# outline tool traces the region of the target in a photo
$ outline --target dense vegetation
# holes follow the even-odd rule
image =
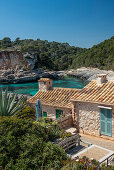
[[[42,122],[44,123],[35,123],[28,121],[11,117],[2,117],[0,121],[0,169],[10,170],[8,169],[16,170],[21,169],[25,170],[29,169],[30,170],[41,169],[45,169],[49,168],[50,170],[53,166],[53,168],[60,169],[63,165],[63,161],[67,160],[67,157],[65,151],[56,145],[51,142],[53,140],[59,136],[59,131],[58,131],[56,126],[48,122],[48,123]]]
[[[82,48],[71,46],[67,43],[49,42],[46,39],[45,41],[38,39],[37,40],[29,39],[19,40],[21,39],[17,37],[15,41],[10,41],[12,40],[8,37],[3,38],[0,42],[0,49],[5,49],[9,48],[14,49],[19,49],[22,53],[27,52],[35,56],[37,56],[37,60],[35,68],[40,68],[52,70],[62,70],[66,69],[75,68],[75,69],[83,66],[88,67],[97,67],[101,69],[114,69],[114,35],[113,37],[97,45],[96,45],[89,49]]]
[[[77,55],[77,57],[73,60],[72,67],[75,68],[83,66],[88,67],[88,66],[91,67],[96,67],[102,69],[113,69],[114,71],[114,36],[108,40],[106,40],[103,42],[99,44],[94,46],[86,51],[85,53],[81,53]]]

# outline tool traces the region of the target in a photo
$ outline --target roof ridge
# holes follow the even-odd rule
[[[81,90],[81,89],[69,88],[57,87],[55,87],[51,90],[56,89],[62,89],[65,90],[63,89],[68,90]]]

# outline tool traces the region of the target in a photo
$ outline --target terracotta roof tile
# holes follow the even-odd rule
[[[94,80],[92,81],[82,89],[63,88],[53,88],[52,90],[44,91],[38,91],[35,96],[34,96],[27,101],[31,103],[36,103],[36,100],[39,98],[44,105],[56,106],[60,107],[71,108],[71,100],[76,101],[83,101],[99,103],[109,104],[114,105],[114,83],[109,81],[109,82],[101,84],[103,85],[98,85],[96,81]]]
[[[75,95],[71,98],[71,100],[78,101],[87,101],[101,103],[108,104],[112,104],[113,106],[114,102],[114,83],[110,81],[106,83],[104,83],[100,85],[97,84],[97,81],[94,80],[92,81],[86,86]]]
[[[56,106],[60,107],[71,108],[72,106],[70,100],[72,96],[73,98],[74,94],[75,96],[77,92],[81,90],[79,89],[63,88],[53,88],[52,90],[44,91],[38,91],[33,97],[28,100],[29,103],[36,103],[36,100],[39,99],[40,99],[43,104],[45,105]]]

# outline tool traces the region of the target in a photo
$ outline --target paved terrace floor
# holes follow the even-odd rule
[[[81,137],[81,141],[82,140],[89,143],[100,146],[107,149],[114,151],[114,141],[113,141],[106,139],[101,138],[92,136],[81,134],[80,133]]]
[[[91,135],[80,134],[81,138],[81,140],[85,142],[86,143],[80,142],[80,145],[74,148],[70,149],[67,153],[73,158],[86,156],[90,159],[95,159],[100,162],[104,160],[104,159],[108,157],[113,153],[114,153],[114,141],[113,141],[106,139],[98,137],[90,136]],[[75,128],[71,127],[73,128],[69,128],[65,130],[68,132],[74,133],[75,132]],[[110,164],[114,166],[114,156],[111,157],[112,161],[110,161]],[[91,144],[93,145],[90,145],[88,148],[88,144]]]
[[[81,138],[81,140],[82,140],[89,143],[103,147],[110,150],[114,151],[114,141],[113,141],[106,139],[98,137],[90,136],[91,135],[80,134]],[[71,132],[73,134],[74,133],[76,129],[72,127],[69,128],[68,129],[67,127],[66,132]]]

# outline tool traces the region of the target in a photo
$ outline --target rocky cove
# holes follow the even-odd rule
[[[16,72],[13,70],[1,71],[0,69],[0,83],[6,83],[4,84],[9,83],[7,84],[12,83],[22,83],[36,81],[41,78],[43,78],[41,77],[50,78],[54,80],[56,79],[57,80],[63,78],[63,74],[64,75],[62,71],[62,73],[60,72],[44,72],[46,71],[42,72],[40,69],[36,69],[36,70],[25,71],[21,70],[17,72]]]
[[[94,79],[96,79],[98,74],[105,74],[107,75],[107,79],[110,80],[114,81],[114,72],[110,70],[108,71],[104,70],[100,70],[96,68],[87,68],[83,67],[76,70],[73,69],[68,71],[44,71],[40,69],[35,69],[35,64],[37,60],[37,58],[34,54],[34,56],[28,53],[26,53],[22,54],[20,51],[16,50],[4,50],[0,51],[0,83],[9,83],[7,84],[14,83],[22,83],[36,81],[42,77],[50,78],[54,80],[62,79],[65,75],[70,76],[76,77],[88,82]]]
[[[94,80],[97,79],[97,75],[100,74],[106,74],[108,80],[114,81],[114,72],[112,71],[100,70],[96,68],[79,68],[81,69],[66,71],[42,71],[39,69],[32,70],[26,71],[21,70],[17,72],[11,69],[5,70],[0,70],[0,83],[9,83],[7,84],[14,83],[22,83],[36,81],[41,78],[43,77],[50,78],[54,80],[64,79],[64,76],[69,76],[79,78],[86,82],[89,82],[94,79]]]
[[[51,72],[43,71],[40,69],[35,69],[35,64],[37,61],[37,57],[28,53],[22,53],[18,50],[1,50],[0,53],[0,83],[23,83],[28,82],[35,81],[41,78],[41,77],[45,77],[53,79],[58,79],[62,78],[63,74],[60,73],[62,72]]]
[[[97,68],[92,68],[88,67],[88,68],[83,67],[76,70],[73,70],[73,69],[69,71],[66,71],[65,75],[66,73],[66,75],[75,77],[80,78],[85,81],[88,82],[90,82],[92,80],[96,80],[99,73],[100,74],[106,74],[107,76],[107,80],[110,80],[114,82],[114,71],[110,70],[106,71],[108,70],[101,70]]]

